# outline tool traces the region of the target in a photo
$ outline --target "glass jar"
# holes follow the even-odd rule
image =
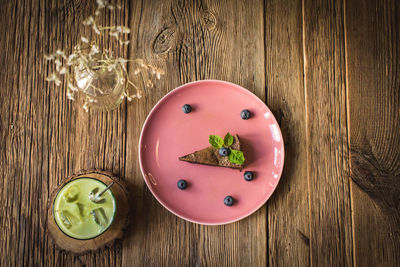
[[[96,59],[92,59],[86,66],[79,66],[75,67],[75,78],[78,88],[87,98],[87,103],[85,109],[90,107],[98,110],[109,111],[118,107],[121,103],[124,97],[125,89],[125,81],[123,76],[121,67],[117,64],[115,66],[107,68],[99,68],[96,66],[98,62]]]

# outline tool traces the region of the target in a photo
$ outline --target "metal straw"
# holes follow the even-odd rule
[[[114,183],[115,182],[111,182],[105,189],[98,194],[94,195],[94,197],[91,193],[89,196],[90,200],[94,201],[95,202],[99,202],[100,200],[99,198],[108,190],[109,190]]]

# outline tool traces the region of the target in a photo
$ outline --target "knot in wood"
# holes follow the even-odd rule
[[[153,46],[153,49],[154,53],[159,54],[165,53],[169,51],[173,45],[174,44],[175,30],[171,28],[166,28],[160,32],[155,39]]]
[[[210,11],[204,11],[202,14],[202,21],[204,26],[210,30],[212,30],[216,27],[217,21],[216,16]]]

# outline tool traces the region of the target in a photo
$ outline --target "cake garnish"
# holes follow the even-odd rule
[[[216,135],[209,135],[209,142],[211,146],[218,150],[220,155],[223,156],[227,156],[229,161],[232,163],[236,164],[241,165],[245,162],[245,158],[242,151],[238,150],[236,150],[231,147],[234,141],[234,139],[232,135],[228,132],[223,139],[220,136]]]

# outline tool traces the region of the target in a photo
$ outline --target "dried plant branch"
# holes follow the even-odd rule
[[[144,92],[142,88],[146,87],[151,88],[153,87],[152,77],[159,79],[165,73],[156,67],[146,63],[141,59],[127,59],[120,57],[114,57],[109,47],[100,47],[98,41],[82,36],[79,42],[75,45],[70,54],[58,49],[55,53],[44,56],[45,60],[53,62],[55,66],[55,71],[49,74],[45,81],[53,82],[59,87],[62,83],[62,75],[67,82],[67,98],[74,101],[76,92],[82,92],[87,96],[83,107],[86,112],[97,100],[90,95],[88,90],[104,95],[104,90],[98,86],[92,84],[93,77],[98,73],[115,73],[117,78],[116,85],[120,84],[124,87],[120,98],[126,98],[129,102],[134,98],[141,98]],[[117,41],[121,45],[128,45],[130,41],[126,39],[130,33],[130,28],[120,25],[104,26],[99,24],[100,16],[106,9],[113,11],[121,9],[120,5],[114,5],[106,0],[96,0],[97,6],[94,16],[90,16],[83,21],[83,25],[91,27],[95,34],[100,35],[107,33]],[[130,79],[127,69],[127,63],[134,67],[134,75],[139,75],[144,86],[140,86]]]

